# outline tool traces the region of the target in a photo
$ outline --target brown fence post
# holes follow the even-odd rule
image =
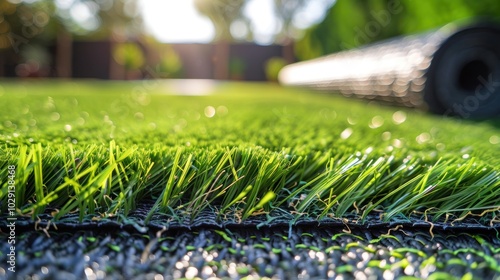
[[[215,53],[213,58],[214,68],[214,78],[217,79],[221,80],[225,80],[229,78],[229,44],[226,40],[222,40],[215,43]]]
[[[56,73],[57,77],[64,78],[70,78],[72,75],[72,36],[68,32],[64,30],[60,30],[58,33],[57,40],[56,45],[57,43],[56,52]]]

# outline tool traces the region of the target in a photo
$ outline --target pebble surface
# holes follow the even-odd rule
[[[440,230],[433,232],[400,228],[390,231],[382,229],[355,229],[350,231],[326,226],[298,226],[291,228],[259,229],[252,227],[228,230],[208,229],[184,230],[180,229],[160,231],[152,230],[142,233],[131,230],[71,230],[27,231],[18,235],[16,245],[16,273],[8,272],[4,265],[7,260],[8,243],[3,241],[0,247],[0,279],[185,279],[239,279],[249,276],[272,279],[388,279],[410,276],[421,278],[437,277],[460,278],[467,275],[473,279],[500,279],[500,239],[495,235]],[[1,239],[5,239],[6,233],[0,232]]]

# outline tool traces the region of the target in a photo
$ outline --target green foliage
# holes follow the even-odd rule
[[[498,211],[500,196],[500,133],[498,120],[480,123],[429,115],[407,109],[377,106],[333,96],[270,85],[229,83],[216,86],[217,94],[193,97],[164,92],[168,88],[160,80],[151,85],[144,82],[123,83],[111,82],[4,82],[0,88],[2,120],[0,124],[0,174],[6,177],[9,164],[16,166],[16,208],[34,218],[49,207],[57,209],[53,217],[58,220],[68,213],[78,212],[81,221],[98,215],[126,217],[142,200],[157,201],[149,216],[159,213],[183,213],[194,218],[204,209],[216,207],[221,218],[232,215],[242,219],[267,213],[278,207],[313,217],[342,216],[356,211],[362,218],[371,213],[382,213],[384,219],[418,212],[435,217],[461,218],[474,214],[486,219]],[[0,184],[0,201],[7,198],[7,180]],[[2,211],[6,210],[6,203],[1,203]]]
[[[244,74],[246,66],[247,66],[245,62],[242,58],[235,57],[230,59],[229,64],[229,71],[231,79],[240,80],[244,78]]]
[[[124,66],[128,70],[136,70],[143,66],[145,61],[144,55],[142,51],[137,44],[133,43],[120,43],[115,46],[113,50],[113,56],[116,61],[120,64]]]
[[[119,29],[130,35],[142,33],[142,25],[138,8],[138,1],[134,0],[120,1],[90,1],[80,0],[72,1],[66,5],[58,5],[53,0],[20,1],[0,0],[0,15],[3,19],[0,23],[0,49],[13,47],[2,44],[4,40],[8,39],[6,35],[10,34],[17,41],[21,40],[24,45],[28,39],[30,45],[41,45],[46,46],[52,43],[61,32],[66,32],[81,38],[86,38],[101,39],[109,37],[114,32]],[[87,20],[83,21],[69,15],[77,9],[87,9],[91,14]]]
[[[266,76],[269,81],[277,81],[278,79],[278,75],[280,71],[287,63],[285,59],[278,57],[274,57],[272,58],[271,58],[266,62],[265,67]]]
[[[159,71],[157,72],[163,73],[167,73],[167,78],[177,78],[181,76],[183,65],[180,57],[173,48],[173,47],[169,45],[165,45],[162,50],[161,55],[159,67]],[[166,78],[165,76],[161,78]]]

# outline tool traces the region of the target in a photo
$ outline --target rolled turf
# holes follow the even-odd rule
[[[238,278],[247,275],[274,276],[302,274],[314,278],[336,273],[351,277],[371,266],[353,267],[347,260],[350,250],[343,245],[319,242],[355,227],[363,237],[359,242],[363,246],[386,235],[395,236],[399,243],[375,248],[391,252],[397,247],[403,250],[446,247],[451,256],[434,253],[421,255],[435,267],[425,274],[423,263],[412,265],[413,269],[395,271],[387,262],[372,275],[386,274],[441,277],[445,272],[456,277],[499,276],[498,223],[500,192],[500,132],[498,120],[478,122],[430,115],[416,111],[348,100],[335,96],[281,88],[275,85],[236,83],[216,84],[209,95],[187,96],[169,88],[167,82],[151,81],[130,83],[96,82],[5,82],[0,87],[1,109],[0,136],[0,174],[7,179],[9,166],[15,166],[15,196],[20,228],[25,222],[30,232],[19,236],[19,268],[21,276],[47,272],[97,273],[88,257],[76,268],[68,264],[56,265],[65,253],[59,250],[61,242],[58,236],[72,236],[73,249],[88,256],[94,252],[99,264],[109,259],[111,251],[134,252],[125,256],[138,265],[133,273],[122,270],[123,262],[109,261],[109,277],[139,273],[143,277],[154,275],[186,277],[196,275],[190,267],[171,265],[159,266],[137,262],[146,253],[144,237],[138,237],[136,232],[153,237],[161,230],[155,223],[166,227],[180,221],[188,225],[183,231],[189,240],[196,240],[200,231],[207,236],[218,236],[232,245],[212,248],[227,264],[226,270],[211,267],[213,275],[224,276],[231,265],[247,268],[227,277]],[[242,224],[255,218],[267,226],[277,222],[277,216],[288,225],[286,237],[296,237],[307,231],[313,237],[301,248],[290,247],[293,254],[303,254],[313,264],[309,251],[318,248],[332,264],[322,272],[293,269],[280,271],[272,261],[273,255],[286,249],[286,242],[266,245],[275,230],[262,228],[254,241],[246,235],[255,225],[225,233],[228,221]],[[160,242],[150,245],[152,259],[174,255],[181,258],[187,249],[199,245],[179,243],[174,250]],[[269,269],[259,268],[258,258],[234,260],[226,251],[246,245],[246,252],[260,254],[270,263]],[[315,221],[338,220],[342,226],[297,228],[301,218]],[[189,230],[189,224],[208,211],[212,213],[210,220],[219,228],[204,227]],[[8,183],[3,178],[0,193],[2,213],[8,213]],[[441,242],[457,235],[456,228],[473,223],[472,227],[458,235],[467,240],[459,242]],[[97,227],[111,222],[127,226],[102,234]],[[39,228],[38,219],[45,225],[49,222],[60,226],[60,230],[50,227],[42,235],[32,231]],[[426,236],[420,247],[407,245],[410,239],[403,232],[413,236]],[[112,251],[89,245],[87,240],[94,235]],[[140,219],[132,219],[142,201],[150,203]],[[52,245],[38,251],[28,248],[39,239]],[[168,228],[159,238],[177,237],[175,228]],[[142,245],[132,245],[120,242],[122,234],[131,234],[129,241]],[[209,278],[203,274],[204,266],[192,265],[200,277]],[[280,255],[284,262],[295,267],[293,259]],[[492,247],[468,263],[476,252]],[[78,230],[64,225],[89,225]],[[254,244],[264,244],[265,250],[255,250]],[[369,225],[382,224],[382,228],[369,230]],[[415,219],[428,227],[412,226]],[[400,253],[406,265],[413,260]],[[379,260],[370,254],[366,263]],[[21,268],[25,264],[33,261],[40,264]],[[2,263],[6,258],[6,250],[1,251]],[[203,253],[201,246],[190,251]],[[449,271],[457,262],[461,268]],[[331,254],[341,254],[337,262]],[[219,241],[209,238],[214,245]]]

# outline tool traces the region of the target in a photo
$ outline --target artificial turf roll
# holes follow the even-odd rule
[[[434,31],[423,34],[392,39],[357,49],[337,53],[323,57],[286,66],[280,73],[279,80],[283,85],[300,86],[330,91],[337,91],[345,95],[385,101],[405,106],[427,108],[436,113],[459,116],[464,118],[475,117],[480,118],[500,115],[500,89],[498,85],[500,80],[500,24],[482,22],[469,25],[451,24]]]

